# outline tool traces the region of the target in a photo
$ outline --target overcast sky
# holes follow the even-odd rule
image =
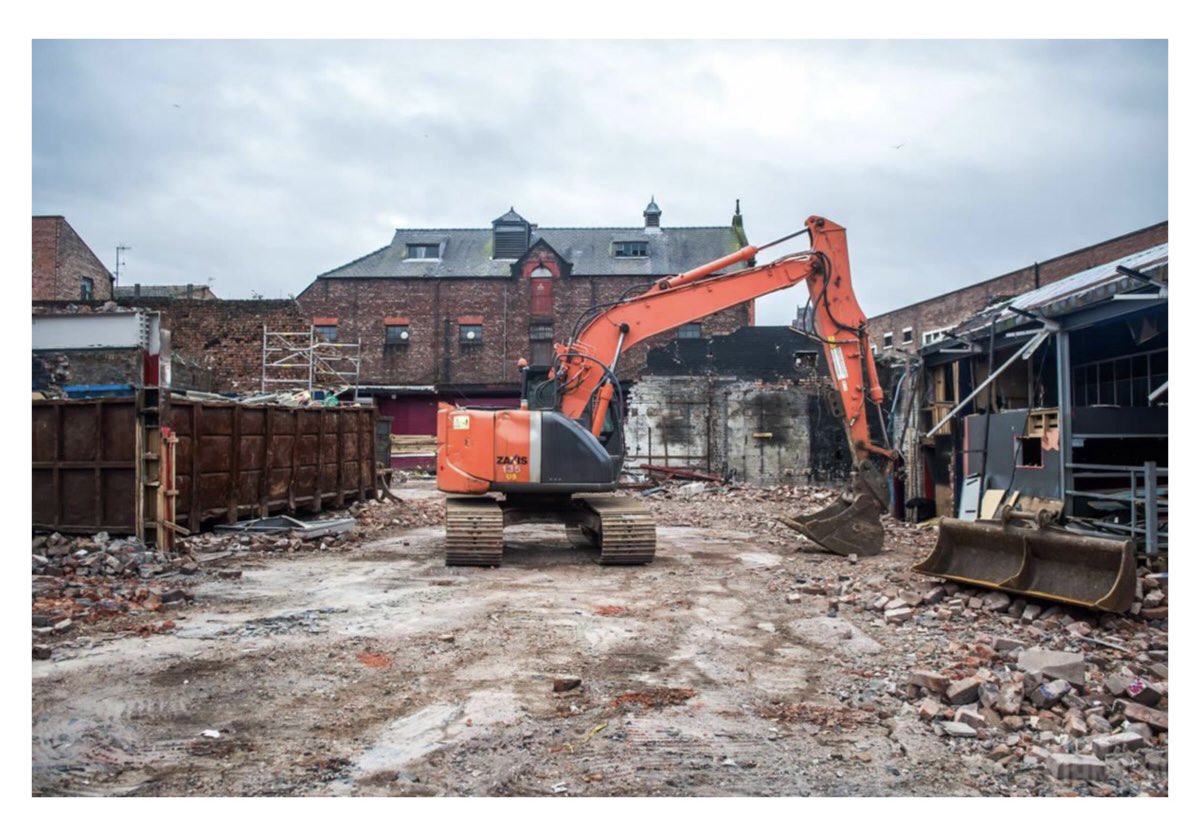
[[[814,212],[847,226],[854,281],[861,304],[875,314],[1167,219],[1167,49],[1162,41],[661,42],[554,42],[36,41],[33,50],[33,213],[63,214],[111,270],[117,243],[128,245],[120,283],[207,283],[223,298],[297,295],[316,275],[386,245],[395,227],[484,227],[511,206],[542,226],[636,226],[652,193],[663,210],[663,225],[726,225],[739,198],[752,244],[794,231]],[[759,300],[759,324],[787,324],[804,298],[802,287]]]

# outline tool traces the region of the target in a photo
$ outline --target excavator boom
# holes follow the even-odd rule
[[[498,564],[505,524],[556,519],[567,524],[570,536],[598,548],[601,563],[645,563],[653,557],[654,529],[640,503],[599,494],[615,491],[625,455],[619,413],[610,417],[611,400],[620,392],[615,368],[621,355],[640,342],[716,312],[804,282],[812,299],[814,337],[822,343],[831,381],[829,403],[842,422],[856,462],[855,492],[844,492],[836,503],[811,516],[781,517],[781,521],[837,553],[879,553],[883,534],[879,516],[887,501],[878,459],[890,466],[897,454],[871,441],[867,402],[883,402],[866,331],[866,319],[852,291],[844,227],[814,215],[800,232],[760,247],[748,246],[696,269],[657,281],[634,294],[594,308],[581,320],[567,344],[556,344],[551,378],[556,392],[553,409],[484,410],[440,405],[438,419],[438,486],[448,493],[479,497],[450,499],[447,523],[447,564]],[[760,251],[803,233],[810,235],[811,249],[766,264],[732,271],[724,269],[753,260]],[[485,496],[489,492],[505,494],[502,503]]]

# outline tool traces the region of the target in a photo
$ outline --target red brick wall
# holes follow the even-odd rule
[[[958,324],[1000,298],[1015,296],[1035,289],[1035,267],[1031,266],[952,292],[874,317],[868,322],[872,341],[883,355],[883,334],[892,331],[894,349],[903,347],[913,352],[921,346],[922,332]],[[1037,283],[1044,285],[1159,244],[1167,242],[1168,224],[1164,222],[1039,263]],[[913,327],[913,344],[907,347],[902,345],[902,330],[909,326]]]
[[[358,279],[336,278],[317,280],[297,297],[309,320],[315,316],[337,317],[339,342],[362,341],[362,385],[430,385],[435,384],[518,385],[517,359],[530,355],[531,294],[528,276],[508,278],[402,279]],[[617,297],[628,287],[647,283],[646,276],[588,278],[574,275],[554,278],[554,340],[566,341],[579,314],[590,305]],[[749,323],[750,303],[703,319],[703,333],[727,333]],[[622,359],[618,372],[624,379],[642,371],[649,347],[670,340],[671,334],[631,349]],[[466,314],[483,316],[483,345],[460,345],[457,320]],[[384,319],[390,317],[409,317],[410,340],[406,346],[385,344]]]
[[[173,352],[194,360],[213,373],[213,388],[217,391],[253,391],[261,387],[263,325],[272,331],[307,331],[310,323],[295,300],[197,300],[141,299],[135,305],[161,312],[162,326],[170,331]]]
[[[32,220],[32,299],[74,301],[81,300],[80,285],[81,277],[91,277],[94,285],[94,299],[104,301],[112,298],[112,275],[94,253],[63,218],[58,216],[34,216]]]

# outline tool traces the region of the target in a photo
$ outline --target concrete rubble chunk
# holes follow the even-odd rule
[[[1113,754],[1128,752],[1139,749],[1145,746],[1145,741],[1141,735],[1135,732],[1125,732],[1093,738],[1092,748],[1095,755],[1100,759],[1104,759]]]
[[[940,696],[949,687],[949,679],[940,673],[921,669],[911,671],[908,681],[909,685],[914,685],[932,692],[936,696]]]
[[[979,694],[979,688],[982,682],[979,677],[971,677],[951,683],[946,691],[946,696],[949,703],[955,706],[963,705],[978,700]]]
[[[884,612],[885,621],[890,624],[899,624],[913,617],[914,613],[913,609],[908,607],[902,607],[888,610]]]
[[[937,718],[941,711],[942,707],[940,703],[937,699],[930,697],[926,697],[922,702],[918,708],[918,715],[921,720],[931,721]]]
[[[1000,591],[990,591],[982,597],[983,607],[990,611],[997,612],[1005,609],[1012,603],[1012,598],[1007,593]]]
[[[1042,612],[1042,607],[1036,604],[1030,603],[1026,605],[1026,606],[1021,616],[1021,620],[1026,623],[1031,623],[1035,621]]]
[[[938,724],[949,737],[976,738],[978,734],[976,729],[966,724],[954,721],[945,721]]]
[[[1126,694],[1135,702],[1150,707],[1155,707],[1163,698],[1162,692],[1155,686],[1140,677],[1136,677],[1127,685]]]
[[[995,707],[1000,714],[1011,716],[1019,715],[1024,696],[1023,683],[1014,681],[1000,685],[998,699]]]
[[[960,708],[955,714],[954,720],[959,723],[963,723],[977,730],[984,729],[987,725],[987,720],[973,705]]]
[[[912,590],[901,590],[898,595],[898,599],[903,600],[904,604],[914,607],[919,606],[923,600],[923,594]]]
[[[1104,684],[1107,691],[1115,697],[1119,697],[1125,694],[1130,682],[1133,678],[1128,675],[1118,673],[1106,677]]]
[[[1083,654],[1078,653],[1034,648],[1023,650],[1018,657],[1017,665],[1019,670],[1029,672],[1039,672],[1045,677],[1053,679],[1064,679],[1077,686],[1083,686],[1085,682],[1085,659]]]
[[[1153,752],[1147,754],[1145,758],[1147,768],[1153,772],[1168,773],[1168,757],[1166,752]]]
[[[1127,719],[1148,725],[1158,731],[1168,731],[1168,713],[1129,701],[1121,701],[1124,705],[1124,713]]]
[[[1066,780],[1098,781],[1107,778],[1107,767],[1103,761],[1093,756],[1067,754],[1063,753],[1052,753],[1046,761],[1046,767],[1049,773],[1058,780]]]
[[[979,701],[982,706],[989,709],[995,709],[999,701],[1000,691],[999,687],[996,683],[990,682],[983,682],[979,688]]]
[[[1048,708],[1058,702],[1071,691],[1071,685],[1068,681],[1060,679],[1038,685],[1029,694],[1030,701],[1039,708]]]
[[[1023,649],[1026,647],[1024,641],[1002,636],[997,636],[994,640],[993,647],[1002,654],[1008,652],[1019,649]]]

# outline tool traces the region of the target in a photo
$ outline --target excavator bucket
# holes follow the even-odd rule
[[[1073,534],[1053,527],[1034,528],[983,520],[971,522],[946,518],[941,521],[939,536],[933,553],[912,568],[919,573],[1050,601],[1082,606],[1096,610],[1123,613],[1129,609],[1135,594],[1135,546],[1132,540],[1111,540]]]
[[[874,497],[865,493],[844,492],[830,505],[814,513],[787,518],[779,516],[779,521],[834,553],[845,555],[873,556],[881,552],[884,532],[880,518],[879,504]]]

